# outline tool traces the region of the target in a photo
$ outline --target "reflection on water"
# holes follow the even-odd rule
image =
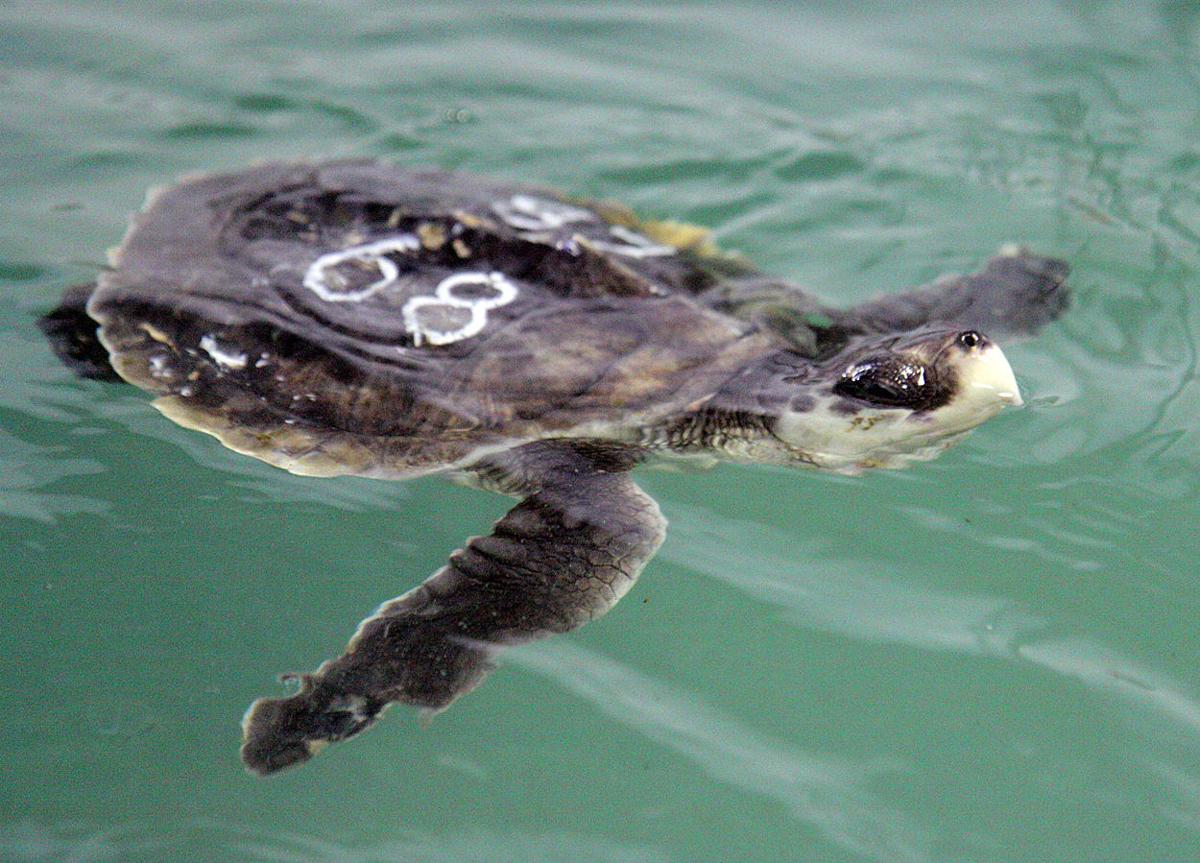
[[[873,775],[902,770],[901,764],[869,766],[845,764],[800,753],[787,744],[769,739],[705,705],[701,700],[671,688],[599,654],[560,640],[515,651],[513,661],[548,677],[618,721],[629,725],[645,736],[691,760],[716,780],[734,784],[749,794],[765,795],[781,803],[797,818],[816,827],[836,844],[869,860],[916,861],[929,860],[928,841],[919,828],[866,789]]]
[[[826,563],[830,543],[775,533],[764,526],[725,519],[719,533],[708,525],[711,521],[697,514],[686,518],[673,531],[671,544],[662,552],[691,570],[726,583],[756,599],[783,608],[798,625],[824,628],[860,639],[891,641],[932,649],[977,652],[1004,650],[1016,631],[1036,630],[1038,621],[1003,599],[965,595],[951,595],[868,574],[870,565],[840,556]],[[745,551],[763,548],[788,548],[787,556]],[[732,545],[725,537],[732,527],[740,541]]]
[[[186,847],[204,847],[218,859],[262,863],[480,863],[527,863],[531,860],[568,860],[583,863],[667,863],[671,858],[651,849],[584,835],[493,834],[468,828],[454,837],[422,836],[411,830],[401,838],[372,845],[341,845],[310,835],[282,832],[265,832],[200,818],[179,828],[172,839],[162,836],[161,828],[149,825],[113,827],[95,829],[79,824],[43,825],[23,821],[6,829],[6,838],[0,838],[0,851],[10,863],[119,863],[133,859],[186,859]]]
[[[0,847],[5,859],[18,863],[111,863],[118,863],[133,856],[168,853],[170,842],[148,838],[145,827],[128,825],[96,827],[70,822],[52,825],[43,825],[30,821],[19,821],[5,825],[4,836],[0,840]]]
[[[1184,726],[1193,743],[1200,743],[1200,702],[1183,692],[1179,684],[1108,648],[1085,639],[1046,638],[1054,626],[1035,611],[998,598],[948,594],[881,577],[833,572],[823,561],[829,549],[814,541],[798,543],[788,536],[769,537],[765,527],[724,519],[723,532],[734,528],[741,541],[735,547],[713,533],[694,529],[708,520],[690,516],[665,553],[685,547],[680,563],[693,571],[724,582],[752,597],[784,609],[796,623],[867,640],[881,640],[923,648],[1001,657],[1018,662],[1031,662],[1147,707]],[[789,546],[794,550],[789,557],[747,552],[746,548]],[[844,568],[848,560],[839,556],[836,565]],[[869,563],[854,568],[869,572]]]
[[[582,835],[494,834],[469,829],[454,837],[414,835],[365,848],[340,846],[312,837],[300,835],[265,836],[233,843],[231,849],[244,856],[246,860],[264,863],[407,863],[413,861],[436,863],[526,863],[531,860],[568,860],[583,863],[666,863],[670,858],[651,848],[632,846],[613,840]]]

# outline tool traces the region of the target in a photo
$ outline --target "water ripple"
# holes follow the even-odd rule
[[[693,510],[673,526],[673,541],[664,547],[662,554],[683,566],[720,581],[757,600],[783,609],[797,623],[863,641],[882,641],[961,654],[1004,658],[1013,663],[1033,663],[1152,712],[1176,725],[1191,745],[1200,745],[1200,700],[1178,681],[1086,636],[1061,637],[1056,623],[1021,603],[999,597],[947,593],[912,584],[864,574],[872,568],[869,563],[851,563],[843,553],[832,554],[827,540],[796,540],[761,525],[724,519],[720,532],[702,527],[708,520]],[[787,558],[759,550],[748,554],[746,549],[788,548]],[[731,529],[740,539],[736,545],[727,541]]]
[[[1072,263],[1073,309],[1037,339],[1005,345],[1030,407],[996,419],[943,459],[902,475],[843,480],[745,469],[686,484],[645,477],[675,522],[661,562],[700,577],[665,601],[723,599],[751,619],[689,620],[697,644],[728,662],[731,641],[839,673],[838,692],[884,691],[871,708],[804,702],[816,725],[864,728],[862,739],[819,738],[865,756],[865,764],[806,752],[766,727],[783,714],[748,719],[713,707],[730,689],[712,663],[688,666],[688,683],[668,684],[561,639],[513,657],[660,748],[666,769],[692,770],[757,815],[745,830],[802,832],[832,860],[1190,860],[1198,829],[1200,701],[1193,665],[1199,484],[1200,150],[1196,143],[1200,10],[1188,3],[962,5],[690,4],[541,2],[492,8],[436,0],[145,4],[43,0],[0,6],[4,229],[0,234],[0,505],[16,551],[38,547],[38,565],[11,568],[14,626],[1,627],[32,686],[68,676],[71,715],[88,693],[140,685],[129,663],[63,653],[66,642],[139,657],[147,647],[123,621],[175,621],[184,584],[206,597],[155,654],[156,673],[186,682],[218,663],[261,669],[262,644],[243,637],[269,615],[308,626],[281,603],[301,591],[319,608],[336,606],[347,585],[312,573],[311,535],[340,560],[379,574],[436,556],[499,505],[425,486],[291,477],[163,421],[139,394],[69,378],[32,327],[64,285],[92,277],[148,188],[181,173],[291,156],[369,155],[547,183],[714,228],[722,244],[842,305],[978,266],[1004,242],[1019,242]],[[504,789],[506,759],[530,761],[522,742],[493,740],[393,768],[420,801],[393,834],[363,838],[338,825],[387,822],[359,804],[363,778],[340,774],[334,756],[279,794],[226,783],[230,763],[207,772],[104,737],[102,773],[54,712],[10,739],[4,755],[35,819],[0,831],[0,856],[22,860],[475,860],[690,861],[698,831],[693,814],[638,823],[654,840],[627,841],[619,818],[572,832],[556,797],[470,800],[471,788]],[[108,812],[113,783],[159,790],[130,796],[129,811],[161,813],[167,799],[224,800],[262,816],[262,826],[171,821],[38,822],[42,812]],[[237,573],[161,486],[211,502],[231,541],[254,540]],[[296,503],[319,517],[290,520],[288,567],[272,566],[262,506]],[[411,519],[412,546],[361,541],[364,520],[342,511]],[[528,698],[505,700],[499,680],[462,708],[528,717]],[[711,859],[763,859],[768,854],[727,838]],[[500,827],[445,825],[484,804]],[[545,832],[514,826],[531,808],[556,814]],[[919,665],[929,678],[889,682],[873,673]],[[569,781],[609,795],[605,777],[582,770]],[[795,673],[764,662],[760,671],[786,690]],[[45,638],[41,615],[63,623],[63,640]],[[682,814],[711,805],[707,798],[672,801]],[[170,727],[199,742],[191,715]],[[625,607],[623,639],[643,638]],[[102,736],[114,730],[112,711],[92,723]],[[325,816],[296,826],[302,804]]]
[[[189,822],[127,825],[99,827],[79,822],[41,824],[30,820],[3,825],[0,852],[10,863],[123,863],[190,858],[191,849],[203,848],[220,860],[253,863],[491,863],[527,863],[534,860],[558,860],[585,863],[669,863],[673,858],[655,850],[608,838],[566,833],[528,833],[517,830],[494,832],[469,827],[449,835],[402,830],[398,839],[351,844],[286,830],[263,830],[228,822],[200,819]]]
[[[900,770],[897,764],[854,765],[798,752],[780,741],[771,740],[705,704],[701,699],[659,682],[615,661],[564,639],[515,650],[511,661],[547,677],[585,699],[601,712],[688,758],[715,779],[734,785],[748,793],[770,797],[785,806],[796,818],[817,828],[832,842],[868,859],[882,861],[931,861],[928,836],[899,811],[866,789],[872,778]]]

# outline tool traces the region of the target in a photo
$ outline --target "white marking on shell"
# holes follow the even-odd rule
[[[393,252],[411,253],[420,249],[420,240],[413,234],[403,234],[398,236],[366,244],[348,247],[338,251],[321,255],[310,265],[303,279],[304,286],[318,295],[321,299],[331,302],[359,302],[368,298],[394,282],[398,277],[399,271],[395,264],[386,255]],[[339,290],[328,283],[328,274],[331,269],[350,260],[373,264],[380,270],[381,278],[363,287],[353,291]]]
[[[492,204],[492,209],[509,225],[524,231],[536,231],[555,230],[569,224],[594,220],[595,216],[592,212],[557,201],[524,194],[516,194],[507,201],[497,201]]]
[[[609,233],[621,242],[615,243],[604,241],[592,241],[591,245],[595,248],[630,257],[641,258],[674,255],[678,251],[674,246],[653,243],[650,239],[638,233],[619,225],[614,225],[609,228]]]
[[[414,345],[420,346],[424,342],[434,345],[446,345],[472,337],[482,331],[486,327],[488,311],[512,302],[518,295],[518,289],[503,273],[493,271],[489,273],[461,273],[450,276],[440,282],[436,288],[433,296],[419,296],[410,298],[401,309],[406,330],[413,336]],[[466,323],[454,330],[442,330],[422,324],[418,315],[419,309],[438,307],[467,310],[470,316]],[[496,291],[496,295],[491,297],[467,298],[455,296],[454,289],[463,285],[484,285]]]
[[[520,230],[522,239],[542,243],[556,243],[557,247],[562,248],[562,241],[555,241],[554,232],[567,225],[599,220],[593,212],[556,201],[518,193],[506,201],[493,202],[492,209],[509,225]],[[620,225],[610,225],[608,231],[615,240],[589,240],[591,246],[597,249],[629,257],[640,258],[674,255],[678,252],[674,246],[655,243],[643,235]],[[567,248],[573,255],[576,249]]]
[[[157,379],[169,379],[174,376],[173,371],[168,366],[168,356],[164,354],[158,354],[150,357],[150,372],[152,376]]]
[[[200,347],[223,369],[239,370],[245,368],[248,358],[246,353],[222,347],[210,333],[201,338]]]

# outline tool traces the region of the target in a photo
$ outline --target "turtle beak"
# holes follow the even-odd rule
[[[975,398],[993,399],[1003,404],[1018,407],[1024,404],[1012,369],[1001,349],[994,344],[990,343],[973,351],[964,362],[961,370],[964,384]]]

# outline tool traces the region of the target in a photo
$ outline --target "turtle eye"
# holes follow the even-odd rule
[[[971,330],[960,333],[957,339],[958,344],[965,348],[973,348],[981,344],[984,340],[983,335],[977,331]]]

